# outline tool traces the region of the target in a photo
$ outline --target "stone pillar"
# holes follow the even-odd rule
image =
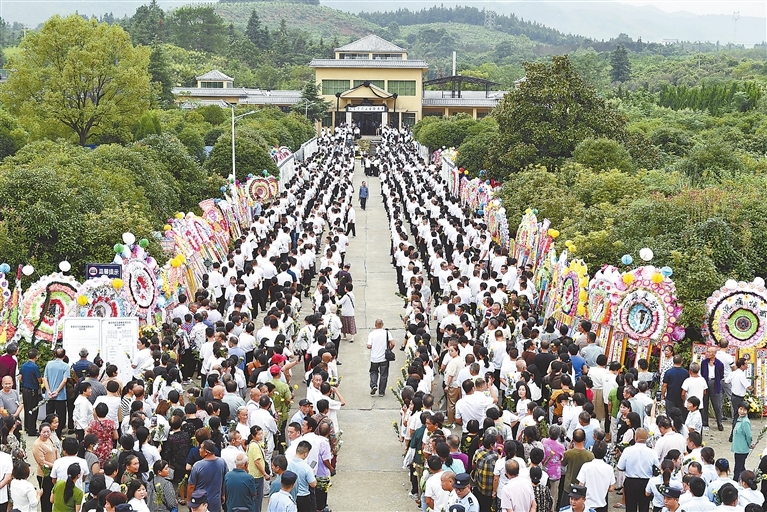
[[[346,114],[346,124],[347,126],[351,126],[352,120],[352,112],[347,111]]]
[[[388,112],[384,111],[382,114],[381,120],[382,126],[388,126]]]

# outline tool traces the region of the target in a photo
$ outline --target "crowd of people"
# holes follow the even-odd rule
[[[647,359],[628,369],[606,357],[588,320],[571,327],[540,316],[532,267],[522,266],[503,248],[494,243],[483,218],[464,208],[434,167],[418,157],[417,149],[395,130],[385,130],[377,154],[384,207],[388,215],[391,234],[391,254],[400,293],[406,301],[403,316],[404,336],[395,340],[408,359],[399,393],[402,406],[398,430],[411,483],[410,496],[421,509],[449,512],[588,510],[607,511],[611,493],[614,508],[645,512],[724,510],[761,511],[767,492],[761,475],[767,466],[751,472],[744,466],[754,444],[744,396],[750,387],[743,360],[733,360],[725,345],[709,348],[706,360],[683,367],[683,358],[668,344],[660,371],[650,373]],[[724,431],[723,404],[732,404],[728,428],[732,455],[716,452],[702,441],[715,435],[709,428],[709,406],[718,431]]]
[[[385,128],[367,175],[379,178],[391,236],[391,260],[404,306],[401,329],[390,332],[379,318],[368,335],[370,394],[384,396],[389,386],[389,366],[399,348],[406,360],[404,377],[397,390],[402,407],[397,428],[410,483],[409,495],[420,509],[441,512],[545,512],[619,509],[643,512],[730,510],[761,511],[767,492],[767,457],[751,472],[746,462],[756,443],[743,399],[750,387],[744,360],[733,360],[725,345],[708,349],[705,360],[683,367],[683,358],[668,344],[657,372],[644,359],[628,369],[606,357],[588,320],[572,328],[540,315],[533,273],[494,243],[486,223],[452,196],[435,166],[420,159],[408,131]],[[1,357],[0,509],[10,501],[21,512],[176,512],[185,505],[195,512],[329,511],[329,490],[338,465],[342,433],[338,412],[346,405],[339,389],[342,346],[356,337],[354,281],[345,253],[356,233],[355,199],[364,211],[371,194],[365,182],[354,191],[354,131],[341,128],[322,134],[316,153],[303,162],[285,191],[274,201],[256,206],[256,221],[236,240],[226,261],[213,264],[200,289],[181,296],[161,329],[144,329],[137,343],[130,376],[82,349],[73,363],[61,347],[43,367],[34,348],[20,364],[14,342]],[[704,444],[715,436],[729,436],[732,457]],[[22,442],[21,431],[36,439],[29,451]],[[30,480],[30,459],[35,461],[37,487]],[[306,397],[295,397],[300,382],[306,383]],[[48,413],[39,423],[38,408]]]
[[[175,512],[184,505],[196,512],[236,512],[329,511],[328,492],[337,467],[341,433],[338,414],[345,402],[340,392],[339,354],[343,344],[353,342],[356,332],[354,286],[350,264],[344,261],[350,233],[355,236],[354,146],[347,143],[353,135],[349,129],[338,129],[319,138],[317,151],[301,164],[285,191],[273,201],[256,205],[256,221],[235,241],[226,261],[213,264],[200,289],[181,295],[160,329],[143,328],[137,342],[130,375],[120,374],[117,368],[82,349],[76,362],[60,347],[54,350],[53,359],[42,366],[37,349],[28,350],[28,360],[17,366],[17,345],[10,343],[0,361],[3,414],[0,460],[0,510],[10,499],[20,512],[84,512],[88,510],[127,512]],[[19,442],[22,423],[28,437],[36,437],[28,454]],[[31,458],[36,464],[37,489],[29,479]],[[294,396],[300,382],[307,384],[305,399]],[[39,423],[37,410],[42,407],[48,415]]]

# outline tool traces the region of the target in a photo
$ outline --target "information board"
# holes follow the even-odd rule
[[[134,356],[137,348],[139,319],[135,317],[127,317],[125,318],[102,318],[101,323],[102,356],[106,362],[116,365],[118,369],[118,379],[125,384],[133,378],[133,371],[131,367],[131,360]]]
[[[125,383],[131,380],[133,376],[131,361],[135,354],[138,337],[139,319],[135,317],[115,318],[76,317],[78,318],[64,318],[64,328],[62,345],[72,361],[77,359],[77,355],[82,348],[86,348],[89,353],[88,359],[92,361],[99,353],[105,364],[114,364],[118,369],[118,378],[121,382]]]
[[[64,326],[63,329],[62,346],[65,350],[71,362],[74,363],[79,357],[79,352],[83,349],[88,350],[88,360],[93,361],[96,355],[101,352],[101,326],[98,318],[88,318],[84,317],[72,318],[67,317],[63,319]]]

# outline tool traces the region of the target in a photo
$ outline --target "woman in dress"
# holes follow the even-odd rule
[[[96,419],[88,425],[87,433],[93,435],[97,438],[97,445],[93,452],[96,456],[101,468],[110,457],[114,443],[118,438],[118,434],[115,423],[107,417],[109,411],[108,406],[104,403],[99,403],[95,408]]]
[[[37,467],[37,478],[39,487],[42,491],[40,502],[42,512],[51,512],[52,506],[50,499],[53,486],[52,480],[50,476],[54,462],[59,458],[60,450],[57,450],[51,438],[52,432],[51,424],[43,422],[38,431],[39,435],[33,445],[33,454]]]
[[[533,488],[537,512],[551,512],[553,505],[553,499],[549,487],[541,483],[543,472],[541,468],[537,466],[532,466],[529,471],[529,475]]]
[[[558,483],[562,473],[562,469],[561,462],[565,452],[565,447],[558,441],[561,434],[561,428],[557,425],[552,425],[549,429],[549,437],[542,441],[544,454],[544,458],[541,465],[545,470],[548,476],[549,488],[558,489]]]

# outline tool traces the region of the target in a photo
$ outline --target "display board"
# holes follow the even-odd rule
[[[638,361],[641,359],[645,359],[649,361],[650,358],[652,341],[648,338],[639,338],[637,345],[636,354],[634,360],[634,367],[638,369]]]
[[[611,335],[607,341],[604,352],[608,360],[608,365],[612,362],[618,362],[623,364],[625,356],[625,351],[627,338],[623,332],[615,330],[612,330]]]
[[[131,360],[134,356],[139,335],[139,321],[138,317],[110,318],[82,317],[75,318],[69,317],[64,319],[64,325],[62,346],[70,356],[70,360],[75,360],[80,350],[85,347],[89,353],[88,360],[92,360],[99,353],[105,364],[114,364],[118,369],[118,379],[124,383],[130,381],[134,375],[131,366]]]

